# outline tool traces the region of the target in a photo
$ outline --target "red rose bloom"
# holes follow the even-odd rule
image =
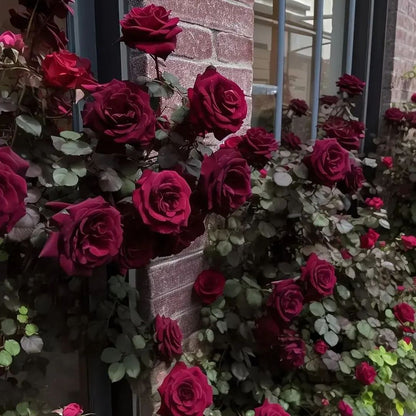
[[[415,310],[408,304],[404,302],[397,305],[393,308],[393,311],[394,315],[399,322],[403,324],[403,323],[407,322],[414,323],[415,321]]]
[[[57,231],[52,232],[39,257],[58,257],[61,268],[70,276],[75,275],[90,276],[95,268],[107,264],[117,255],[122,242],[123,234],[121,224],[121,217],[119,212],[101,197],[96,197],[77,204],[70,205],[64,210],[54,215],[51,219],[51,224],[57,227]]]
[[[78,57],[78,56],[65,50],[62,50],[46,56],[42,63],[42,68],[44,75],[45,84],[48,86],[69,89],[77,89],[82,88],[87,89],[97,84],[93,78],[91,72],[91,65],[88,59]]]
[[[338,404],[338,409],[340,412],[341,416],[353,416],[353,411],[352,407],[348,405],[345,401],[340,401]]]
[[[276,321],[271,315],[267,314],[256,320],[256,325],[254,331],[254,337],[258,346],[262,352],[267,352],[276,348],[279,344],[279,340],[278,338],[281,332],[281,328]]]
[[[295,115],[300,116],[306,115],[307,112],[309,107],[305,101],[300,99],[292,99],[289,104],[289,109],[293,111]]]
[[[281,138],[282,144],[284,146],[290,149],[295,150],[299,150],[302,142],[298,136],[291,132],[288,132],[283,134]]]
[[[410,345],[412,342],[411,338],[409,337],[403,337],[403,341],[407,344]]]
[[[341,188],[343,188],[346,192],[350,193],[354,193],[358,191],[362,186],[365,180],[365,178],[361,166],[356,165],[353,161],[350,166],[351,170],[347,173],[342,184]]]
[[[178,324],[176,321],[164,316],[161,316],[158,314],[155,319],[155,333],[154,337],[157,344],[157,349],[161,357],[166,361],[170,361],[177,356],[182,355],[182,340],[183,336]]]
[[[121,274],[125,274],[130,269],[136,269],[146,266],[154,256],[154,241],[155,237],[148,226],[144,224],[138,212],[135,208],[133,204],[123,202],[118,205],[118,209],[122,215],[123,237],[123,241],[117,258]]]
[[[416,93],[413,93],[411,97],[411,101],[414,103],[416,103]]]
[[[392,157],[388,156],[381,158],[382,163],[385,165],[387,169],[391,169],[393,166],[393,161]]]
[[[403,245],[406,250],[415,248],[416,246],[416,237],[414,236],[407,236],[403,235],[402,237],[401,235],[401,240],[403,244]]]
[[[176,49],[177,35],[183,30],[177,26],[180,18],[170,18],[171,11],[167,11],[164,7],[152,5],[141,8],[140,7],[132,8],[120,23],[123,37],[120,40],[125,42],[127,46],[140,50],[152,55],[166,59],[168,55]]]
[[[201,171],[198,188],[205,205],[208,211],[217,213],[225,216],[237,209],[248,200],[251,195],[251,176],[250,169],[246,161],[237,150],[230,149],[220,149],[209,156],[205,156],[201,167]]]
[[[150,96],[145,92],[136,84],[126,81],[119,81],[114,79],[103,88],[92,94],[94,101],[86,103],[83,113],[84,126],[119,143],[139,144],[143,147],[147,147],[154,139],[155,135],[155,128],[156,120],[155,115],[150,105]]]
[[[187,182],[175,171],[167,171],[156,172],[149,170],[145,170],[137,183],[138,187],[133,193],[133,202],[141,217],[144,223],[149,226],[152,230],[163,234],[167,234],[179,232],[180,228],[187,225],[191,210],[190,203],[191,190]]]
[[[305,157],[303,161],[309,169],[309,176],[312,181],[323,185],[332,186],[338,181],[342,180],[351,169],[350,167],[349,154],[346,150],[342,148],[336,139],[327,139],[323,140],[320,140],[315,143],[313,151],[310,155]]]
[[[283,408],[283,407],[278,404],[271,404],[266,398],[264,402],[261,406],[254,409],[255,412],[255,416],[290,416]]]
[[[195,282],[193,287],[195,292],[198,296],[203,304],[210,304],[214,302],[217,298],[223,294],[226,279],[222,273],[212,270],[203,270],[198,276]]]
[[[304,342],[295,331],[289,329],[285,329],[279,337],[279,365],[283,368],[288,370],[292,370],[302,366],[306,355],[306,350]]]
[[[301,289],[297,283],[292,279],[288,279],[273,283],[273,289],[271,294],[267,301],[267,305],[274,313],[278,321],[285,325],[290,324],[291,321],[300,314],[303,308],[303,297]]]
[[[320,97],[320,101],[321,105],[328,105],[328,106],[336,104],[339,100],[339,97],[335,95],[324,95]]]
[[[240,87],[234,82],[224,77],[217,72],[215,67],[209,66],[202,75],[197,76],[194,87],[188,90],[189,104],[190,108],[189,117],[189,122],[196,128],[200,130],[197,132],[203,134],[213,132],[215,137],[220,141],[226,136],[239,130],[247,114],[247,106],[244,93]]]
[[[350,96],[361,95],[365,86],[365,82],[362,81],[358,78],[352,75],[346,74],[344,74],[344,75],[340,77],[336,84],[341,92],[345,92]]]
[[[352,258],[352,255],[350,253],[347,249],[343,249],[341,250],[340,251],[341,255],[344,260],[347,260]]]
[[[416,128],[416,111],[411,111],[406,113],[405,114],[405,119],[409,125],[410,128]]]
[[[63,408],[63,411],[62,416],[80,416],[83,414],[83,410],[79,404],[75,403],[71,403],[69,404]]]
[[[12,48],[20,52],[22,52],[25,46],[22,35],[20,34],[16,34],[10,31],[7,31],[0,34],[0,44],[3,44],[4,49],[5,48]]]
[[[158,389],[161,399],[161,406],[157,413],[162,416],[203,416],[205,409],[211,405],[213,401],[213,393],[212,388],[208,383],[206,377],[198,367],[192,367],[188,368],[183,362],[178,362],[164,380],[162,384]]]
[[[315,342],[314,346],[314,350],[317,354],[321,355],[326,354],[324,353],[328,350],[328,346],[323,340],[319,340]]]
[[[399,109],[397,108],[390,108],[386,110],[384,116],[385,120],[392,123],[399,123],[404,119],[405,115],[405,113]]]
[[[311,253],[306,264],[303,268],[302,266],[301,279],[304,286],[304,290],[305,300],[310,301],[316,301],[333,294],[333,290],[336,284],[336,277],[334,268],[331,264],[324,260],[319,259],[315,253]]]
[[[358,381],[364,385],[369,385],[373,384],[377,375],[375,368],[366,362],[363,362],[356,366],[355,372],[355,376]]]
[[[364,131],[365,127],[363,123],[358,121],[351,121],[345,120],[340,117],[331,117],[321,126],[326,133],[327,137],[336,138],[340,145],[344,148],[348,150],[358,150],[360,145],[360,141],[364,136]]]
[[[262,168],[271,158],[273,153],[278,149],[278,144],[273,134],[269,133],[263,128],[252,128],[247,130],[246,134],[242,136],[236,147],[243,157],[247,160],[248,164],[258,169]],[[226,144],[229,140],[231,139],[227,139]]]
[[[369,229],[367,233],[364,235],[360,236],[360,247],[364,249],[370,249],[374,247],[377,241],[380,236],[375,230],[371,229]]]
[[[372,198],[366,198],[365,203],[368,206],[373,208],[377,210],[381,209],[383,207],[384,203],[382,199],[378,197],[374,197]]]
[[[26,209],[24,201],[27,195],[27,184],[24,177],[29,165],[26,161],[21,158],[9,147],[1,147],[0,150],[0,235],[10,232],[14,226],[26,213]]]

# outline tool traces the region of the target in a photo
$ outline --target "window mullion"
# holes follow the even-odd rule
[[[347,43],[346,48],[345,73],[351,74],[353,56],[354,36],[355,20],[355,16],[356,0],[349,0],[348,21]]]

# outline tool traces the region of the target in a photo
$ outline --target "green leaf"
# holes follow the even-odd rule
[[[4,350],[3,350],[1,351],[0,352],[0,367],[8,367],[12,364],[13,360],[12,355],[8,352]]]
[[[1,322],[1,329],[4,334],[8,336],[16,334],[17,326],[14,320],[12,319],[6,319]]]
[[[341,285],[337,285],[336,288],[337,292],[342,299],[346,300],[350,298],[351,294],[350,292],[345,286]]]
[[[241,291],[241,286],[240,282],[235,279],[230,279],[226,281],[224,291],[224,296],[230,298],[234,298],[238,296],[238,295]]]
[[[4,349],[12,355],[10,356],[16,356],[20,353],[21,349],[19,344],[17,341],[13,340],[6,340],[4,344]]]
[[[325,311],[324,308],[321,303],[317,302],[313,302],[309,305],[309,309],[313,316],[321,317],[325,315]]]
[[[130,339],[128,335],[126,334],[121,334],[117,336],[116,344],[116,348],[123,353],[128,353],[132,352],[133,347]]]
[[[246,291],[246,297],[247,301],[250,306],[258,308],[262,305],[262,296],[260,291],[256,289],[250,288],[249,287]]]
[[[20,416],[26,416],[30,415],[30,411],[29,404],[28,402],[21,402],[16,405],[16,410]]]
[[[27,336],[22,337],[21,341],[20,342],[22,348],[27,354],[31,354],[40,353],[42,350],[44,345],[43,340],[39,336],[35,335],[36,336],[26,337]]]
[[[288,403],[292,403],[296,404],[296,405],[300,403],[301,396],[298,390],[297,390],[293,388],[289,388],[289,389],[283,391],[280,396],[281,399]]]
[[[343,219],[338,223],[337,222],[336,226],[338,230],[341,234],[346,234],[350,232],[354,227],[351,223]]]
[[[269,222],[261,221],[258,226],[258,228],[260,232],[260,234],[266,238],[270,238],[276,235],[276,230],[274,226],[270,223]]]
[[[137,378],[140,373],[141,367],[140,368],[140,363],[136,356],[134,354],[130,354],[125,357],[123,361],[124,366],[126,370],[127,375],[132,378]]]
[[[333,347],[338,344],[339,339],[338,335],[334,332],[333,331],[329,331],[324,334],[324,338],[327,343],[332,347]]]
[[[335,312],[337,309],[337,304],[334,302],[335,301],[329,298],[327,298],[323,300],[323,305],[325,309],[329,312]]]
[[[217,245],[217,250],[220,255],[225,257],[226,256],[232,251],[232,244],[228,241],[220,241]]]
[[[37,137],[39,137],[40,136],[42,131],[42,127],[39,121],[32,117],[28,115],[19,115],[16,119],[16,123],[18,127],[19,127],[26,132]]]
[[[56,184],[60,186],[75,186],[78,182],[78,177],[75,173],[71,172],[70,172],[65,168],[58,168],[53,171],[53,178]]]
[[[249,372],[246,366],[243,362],[233,362],[231,366],[231,371],[234,376],[235,377],[240,381],[244,380],[249,376]]]
[[[388,221],[385,219],[379,219],[379,225],[384,228],[386,229],[390,229],[390,225]]]
[[[134,337],[133,335],[132,341],[135,348],[141,350],[139,349],[144,349],[146,345],[146,342],[143,336],[141,335],[135,335]]]
[[[329,219],[324,215],[320,213],[315,213],[312,215],[313,225],[315,225],[317,227],[325,227],[329,225]]]
[[[155,138],[158,140],[162,140],[167,138],[168,137],[168,133],[161,129],[157,129],[159,130],[156,130],[155,134]]]
[[[351,373],[351,369],[345,362],[341,361],[338,362],[341,372],[343,372],[345,374],[349,374]]]
[[[117,349],[112,347],[108,347],[103,350],[101,354],[101,360],[104,362],[109,364],[119,362],[122,357],[122,353]]]
[[[317,332],[319,335],[323,335],[328,332],[329,328],[325,318],[321,318],[317,320],[316,320],[314,324],[314,327]]]
[[[389,385],[385,385],[384,388],[384,393],[388,398],[392,400],[395,399],[396,395],[394,391]]]
[[[28,308],[25,306],[21,306],[18,310],[19,314],[23,315],[27,315],[28,313]]]
[[[220,320],[216,322],[216,325],[220,333],[223,334],[227,331],[228,328],[226,322]]]
[[[369,339],[373,339],[375,335],[375,331],[373,329],[368,323],[368,322],[361,320],[363,321],[358,322],[357,327],[359,333]]]
[[[120,381],[125,376],[126,372],[126,371],[125,367],[123,363],[116,362],[111,364],[108,369],[108,373],[110,380],[114,383]]]
[[[60,151],[67,155],[79,156],[83,155],[87,155],[91,153],[92,153],[92,149],[89,144],[82,141],[70,141],[65,143],[61,146],[61,147]]]
[[[25,332],[26,336],[30,337],[34,335],[38,334],[39,330],[39,328],[34,324],[27,324],[25,327]]]
[[[396,387],[402,397],[406,400],[409,395],[409,389],[407,385],[402,382],[398,382]]]
[[[173,86],[178,86],[180,83],[178,77],[170,73],[165,71],[162,76],[165,81]]]
[[[182,106],[178,108],[172,113],[171,118],[172,121],[179,124],[183,122],[189,111],[190,110],[186,107]]]
[[[280,172],[276,172],[273,176],[274,181],[278,186],[285,187],[289,186],[293,181],[292,176],[286,172],[282,172],[278,171]]]
[[[80,133],[72,131],[62,131],[59,133],[61,137],[67,140],[70,140],[75,141],[81,138],[83,136]]]
[[[205,334],[206,338],[209,343],[213,343],[214,341],[214,337],[215,339],[214,333],[211,329],[207,329],[205,332]]]

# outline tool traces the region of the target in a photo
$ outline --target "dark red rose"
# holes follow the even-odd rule
[[[358,78],[353,75],[345,74],[344,75],[340,77],[336,84],[341,92],[345,92],[350,96],[361,95],[365,86],[365,82],[362,81]]]
[[[371,229],[369,229],[367,233],[364,235],[360,236],[360,247],[366,249],[370,249],[374,247],[377,241],[380,236],[375,230]]]
[[[361,166],[356,165],[353,161],[350,166],[351,170],[347,173],[340,187],[348,193],[356,193],[360,189],[361,189],[363,184],[365,180],[364,174]]]
[[[220,141],[226,136],[239,130],[247,114],[247,106],[244,93],[240,87],[234,82],[224,77],[217,72],[215,67],[209,66],[204,73],[197,76],[194,87],[188,90],[189,103],[190,107],[189,118],[190,123],[202,134],[213,132],[215,137]]]
[[[238,136],[234,136],[227,139],[222,148],[236,148],[247,161],[252,166],[258,169],[260,169],[271,159],[272,155],[278,148],[278,144],[273,134],[269,133],[263,128],[252,128],[247,130],[246,134],[240,137]]]
[[[399,123],[404,119],[405,115],[405,113],[399,109],[397,108],[390,108],[386,110],[384,116],[385,120],[392,123]]]
[[[321,355],[326,354],[324,353],[328,350],[328,346],[323,340],[319,340],[315,342],[314,346],[314,350],[317,354]]]
[[[46,56],[42,63],[42,68],[44,75],[44,79],[47,86],[70,89],[79,89],[81,88],[88,89],[97,83],[93,78],[91,72],[91,65],[88,59],[78,57],[78,56],[65,50],[62,50]]]
[[[25,47],[24,41],[22,35],[20,34],[16,34],[10,31],[6,31],[0,34],[0,43],[1,45],[2,43],[4,48],[12,48],[20,52],[22,52]]]
[[[407,344],[410,345],[412,343],[412,339],[409,337],[403,337],[403,341]]]
[[[298,150],[301,148],[300,146],[302,142],[300,138],[298,136],[291,132],[287,132],[283,134],[282,135],[281,139],[282,141],[282,145],[290,149],[294,150]]]
[[[74,0],[38,0],[40,1],[34,0],[19,0],[19,4],[23,5],[29,9],[33,10],[37,4],[36,9],[37,13],[42,13],[46,15],[55,15],[62,19],[66,17],[68,13],[68,11],[72,13],[72,10],[70,6],[71,3],[74,3]]]
[[[352,407],[348,405],[345,401],[340,401],[337,406],[339,411],[340,411],[341,416],[353,416],[353,411]]]
[[[165,378],[162,384],[158,389],[161,399],[161,406],[157,413],[162,416],[203,416],[205,409],[211,405],[213,401],[213,393],[212,388],[208,383],[206,377],[198,367],[192,367],[188,368],[184,362],[178,362]]]
[[[403,324],[403,323],[407,322],[414,323],[415,321],[415,310],[408,304],[404,302],[397,305],[393,308],[393,311],[394,315],[399,322]]]
[[[306,265],[302,267],[301,280],[304,286],[304,292],[305,300],[310,301],[316,301],[333,294],[333,290],[336,284],[337,279],[336,277],[334,268],[331,264],[324,260],[319,259],[315,253],[312,253],[309,257]]]
[[[414,236],[409,235],[409,236],[402,235],[401,238],[401,240],[405,249],[412,249],[416,247],[416,237]]]
[[[10,232],[16,223],[26,214],[25,199],[27,195],[27,184],[24,177],[29,165],[26,161],[21,158],[9,147],[1,147],[0,150],[0,235]]]
[[[256,325],[254,331],[254,335],[256,343],[262,352],[266,352],[276,348],[279,344],[278,336],[280,335],[281,331],[280,327],[276,321],[270,314],[267,314],[256,320]]]
[[[198,276],[195,282],[193,287],[195,292],[198,296],[203,304],[209,304],[213,303],[216,299],[222,295],[224,290],[225,284],[225,278],[223,274],[219,272],[212,270],[203,270]]]
[[[320,101],[321,105],[328,105],[328,106],[336,104],[339,100],[339,97],[335,95],[324,95],[320,97]]]
[[[373,384],[377,375],[376,369],[366,362],[363,362],[356,366],[355,372],[355,376],[358,381],[364,385],[369,385]]]
[[[138,144],[143,147],[147,147],[155,138],[155,130],[156,120],[155,115],[150,105],[150,96],[145,92],[136,84],[126,81],[119,81],[114,79],[100,90],[92,94],[94,101],[86,103],[83,113],[84,126],[118,143]]]
[[[176,49],[177,35],[183,30],[177,26],[180,18],[170,18],[171,11],[167,11],[163,6],[150,5],[142,8],[138,7],[132,8],[128,14],[124,16],[123,20],[120,22],[122,30],[122,36],[121,41],[125,42],[127,46],[140,50],[152,55],[166,59],[168,55]]]
[[[122,242],[123,236],[120,213],[101,197],[96,197],[84,201],[80,203],[71,205],[51,218],[51,223],[57,230],[52,232],[39,257],[58,257],[61,268],[70,276],[75,275],[90,276],[95,268],[110,263],[118,253]]]
[[[83,414],[83,410],[79,404],[75,403],[71,403],[69,404],[63,408],[63,411],[62,416],[80,416]]]
[[[158,351],[163,360],[170,361],[177,356],[182,355],[182,342],[183,336],[178,324],[176,320],[173,320],[168,317],[162,316],[158,314],[155,319],[155,335],[154,335],[157,346]]]
[[[292,320],[300,314],[303,308],[303,295],[300,286],[292,279],[288,279],[273,283],[273,289],[271,294],[267,301],[267,305],[275,315],[278,321],[285,325],[290,324]]]
[[[410,128],[416,128],[416,111],[411,111],[406,113],[405,114],[405,119],[409,125]]]
[[[340,251],[341,255],[344,260],[347,260],[352,258],[352,255],[350,253],[347,249],[343,249],[341,250]]]
[[[237,150],[230,149],[220,149],[209,156],[205,156],[202,165],[198,188],[205,204],[208,210],[225,216],[237,209],[248,200],[251,195],[250,169],[246,161]]]
[[[304,100],[298,99],[292,99],[289,104],[289,109],[293,111],[294,114],[298,116],[302,116],[306,114],[309,108],[307,104]]]
[[[373,208],[377,210],[381,209],[383,207],[384,203],[382,199],[378,197],[373,197],[371,198],[366,198],[365,203],[368,206]]]
[[[329,406],[330,403],[328,399],[324,398],[321,400],[322,407],[323,406]]]
[[[345,178],[347,173],[351,170],[349,158],[349,153],[344,149],[341,146],[336,139],[324,139],[316,142],[312,154],[305,157],[303,161],[309,169],[309,176],[312,181],[323,185],[332,186],[337,182]]]
[[[146,266],[154,256],[154,243],[155,237],[149,227],[144,224],[138,212],[132,203],[123,202],[118,205],[118,209],[122,215],[123,237],[123,241],[117,258],[117,262],[119,265],[120,271],[123,275],[130,269],[136,269]]]
[[[411,97],[411,101],[414,103],[416,103],[416,93],[413,93]]]
[[[348,150],[358,150],[360,146],[360,141],[364,136],[364,129],[365,127],[363,123],[358,121],[351,121],[345,120],[340,117],[331,117],[321,126],[326,133],[327,137],[336,138],[341,146]]]
[[[133,193],[133,202],[141,217],[144,223],[150,227],[152,231],[166,234],[178,232],[180,228],[187,225],[191,210],[190,201],[191,189],[185,180],[177,172],[168,170],[159,172],[158,173],[150,170],[145,170],[137,183],[138,187]]]
[[[264,402],[261,406],[254,409],[255,413],[255,416],[290,416],[284,409],[283,407],[278,404],[271,404],[266,398]]]
[[[295,331],[289,329],[285,329],[279,336],[279,364],[283,369],[293,370],[303,365],[306,354],[306,350],[304,341],[300,337]]]
[[[386,166],[387,169],[392,169],[393,167],[393,161],[392,157],[388,156],[381,158],[382,163]]]

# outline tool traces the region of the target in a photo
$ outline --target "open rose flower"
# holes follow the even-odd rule
[[[405,113],[399,109],[397,108],[390,108],[385,111],[384,117],[387,122],[394,123],[400,123],[405,117]]]
[[[314,346],[314,350],[317,354],[321,355],[325,354],[325,353],[328,349],[328,345],[323,340],[319,340],[315,342]]]
[[[172,18],[169,16],[171,12],[166,10],[164,7],[151,4],[143,8],[139,7],[132,8],[119,24],[121,24],[122,36],[121,40],[125,42],[127,46],[140,50],[152,55],[166,59],[168,55],[176,49],[177,35],[183,30],[177,26],[180,18]]]
[[[404,303],[397,304],[393,309],[393,311],[394,315],[399,322],[403,324],[404,323],[408,322],[413,323],[415,322],[415,311],[412,306],[411,307],[408,303],[402,302]]]
[[[361,189],[365,180],[364,174],[362,168],[353,161],[350,166],[350,171],[346,173],[344,180],[340,184],[341,189],[348,193],[356,193],[360,189]]]
[[[157,346],[157,350],[162,358],[167,361],[170,361],[177,356],[182,355],[182,340],[183,336],[178,324],[177,321],[170,319],[169,317],[161,316],[158,314],[155,319],[155,333],[154,335]]]
[[[290,324],[292,320],[300,314],[303,308],[303,295],[300,286],[292,279],[288,279],[273,283],[273,289],[271,294],[267,301],[267,305],[275,315],[278,321],[285,325]]]
[[[405,249],[407,250],[412,249],[416,247],[416,237],[414,236],[409,235],[409,236],[402,235],[401,238],[402,243]]]
[[[341,400],[338,404],[337,406],[341,416],[353,416],[353,411],[352,407],[347,404],[346,402]]]
[[[409,128],[416,128],[416,111],[410,111],[405,113],[405,119],[409,126]]]
[[[286,148],[294,150],[298,150],[301,148],[300,146],[302,142],[300,138],[298,136],[291,132],[285,132],[287,133],[283,133],[281,139],[283,146],[288,147]]]
[[[143,147],[146,147],[154,140],[156,120],[154,113],[150,105],[150,96],[145,92],[136,84],[126,81],[119,81],[114,79],[92,95],[94,101],[86,103],[83,113],[84,126],[89,128],[102,135],[119,143],[137,144]]]
[[[376,243],[380,236],[375,230],[371,229],[369,229],[367,233],[361,236],[360,237],[360,247],[364,249],[370,249],[374,247]]]
[[[29,164],[19,156],[9,147],[1,147],[0,150],[0,235],[10,232],[13,227],[26,213],[25,203],[24,201],[27,195],[27,184],[24,178],[26,172],[29,166]]]
[[[239,152],[233,149],[220,149],[211,155],[204,158],[201,168],[201,173],[198,185],[199,192],[208,210],[225,216],[232,211],[237,209],[248,200],[251,195],[250,169],[246,161]]]
[[[278,362],[281,367],[288,370],[292,370],[302,366],[304,362],[306,354],[306,349],[304,341],[300,337],[295,331],[289,329],[285,329],[279,336],[279,345],[278,343],[279,353]]]
[[[337,281],[334,267],[325,260],[320,260],[314,252],[309,257],[306,265],[302,267],[301,280],[304,286],[304,290],[305,300],[310,301],[316,301],[333,294],[333,291]]]
[[[58,259],[61,267],[69,276],[75,275],[90,276],[95,268],[109,263],[117,255],[122,242],[123,234],[120,213],[101,197],[96,197],[77,204],[70,205],[64,210],[53,216],[50,221],[56,229],[49,237],[39,257],[52,257]]]
[[[358,381],[362,384],[365,385],[369,385],[373,384],[377,375],[375,368],[366,362],[363,362],[356,366],[355,372],[355,376]]]
[[[388,156],[381,158],[381,161],[385,166],[388,169],[392,169],[393,167],[393,161],[392,157]]]
[[[292,110],[294,114],[298,116],[302,116],[306,114],[308,110],[308,106],[307,104],[304,100],[298,99],[292,99],[289,104],[289,110]]]
[[[381,209],[383,207],[384,203],[382,199],[378,197],[374,197],[370,198],[366,198],[365,203],[368,206],[377,210]]]
[[[290,416],[283,408],[283,407],[278,404],[274,404],[270,403],[266,398],[264,402],[261,406],[254,409],[255,413],[255,416]]]
[[[262,168],[271,158],[273,153],[278,149],[278,144],[273,134],[269,133],[263,128],[252,128],[247,130],[246,134],[238,138],[234,137],[228,138],[225,143],[220,147],[227,148],[236,148],[247,161],[252,166],[258,169]]]
[[[225,284],[225,278],[223,274],[219,272],[212,270],[203,270],[198,276],[195,282],[193,287],[195,292],[198,296],[203,304],[210,304],[215,301],[218,297],[222,295],[224,290]]]
[[[330,106],[335,104],[339,101],[339,97],[335,95],[324,95],[319,98],[321,106],[322,105],[326,105]]]
[[[22,35],[20,34],[16,34],[10,31],[7,31],[0,34],[0,44],[3,44],[3,47],[8,48],[12,48],[20,52],[22,52],[25,46]]]
[[[89,59],[77,57],[79,56],[66,50],[61,50],[61,51],[50,54],[46,56],[42,63],[42,69],[46,86],[68,89],[89,89],[96,85],[96,82],[91,73],[91,65]]]
[[[83,410],[81,406],[79,404],[75,403],[71,403],[69,404],[63,408],[62,412],[62,416],[80,416],[83,414]]]
[[[362,81],[358,78],[353,75],[345,74],[339,78],[336,84],[341,92],[345,92],[346,93],[350,96],[361,95],[365,86],[365,82]]]
[[[194,87],[188,90],[189,106],[190,104],[189,120],[192,125],[200,131],[197,132],[202,134],[212,132],[217,139],[221,140],[226,136],[239,130],[247,114],[247,105],[243,91],[236,83],[226,78],[218,73],[215,67],[209,66],[204,73],[197,76]]]
[[[309,169],[309,176],[312,181],[323,185],[332,186],[337,182],[345,178],[347,173],[351,171],[349,157],[349,153],[338,143],[336,139],[323,139],[325,140],[320,140],[315,143],[312,154],[305,157],[303,161]]]
[[[413,93],[411,96],[411,101],[414,103],[416,103],[416,93]]]
[[[353,120],[354,121],[345,120],[341,117],[329,117],[322,126],[323,129],[328,137],[332,138],[336,138],[340,145],[344,148],[348,150],[358,150],[360,146],[360,140],[364,138],[364,131],[365,127],[362,122]]]
[[[147,225],[154,231],[164,234],[179,232],[180,228],[187,225],[191,210],[190,203],[191,190],[187,182],[175,171],[167,171],[156,172],[149,170],[145,170],[137,183],[138,188],[133,193],[133,202],[143,221]]]
[[[165,378],[162,384],[158,389],[161,399],[161,406],[157,413],[162,416],[203,416],[205,409],[211,405],[213,401],[213,393],[212,388],[208,383],[206,377],[198,367],[192,367],[188,368],[184,362],[178,362]]]

